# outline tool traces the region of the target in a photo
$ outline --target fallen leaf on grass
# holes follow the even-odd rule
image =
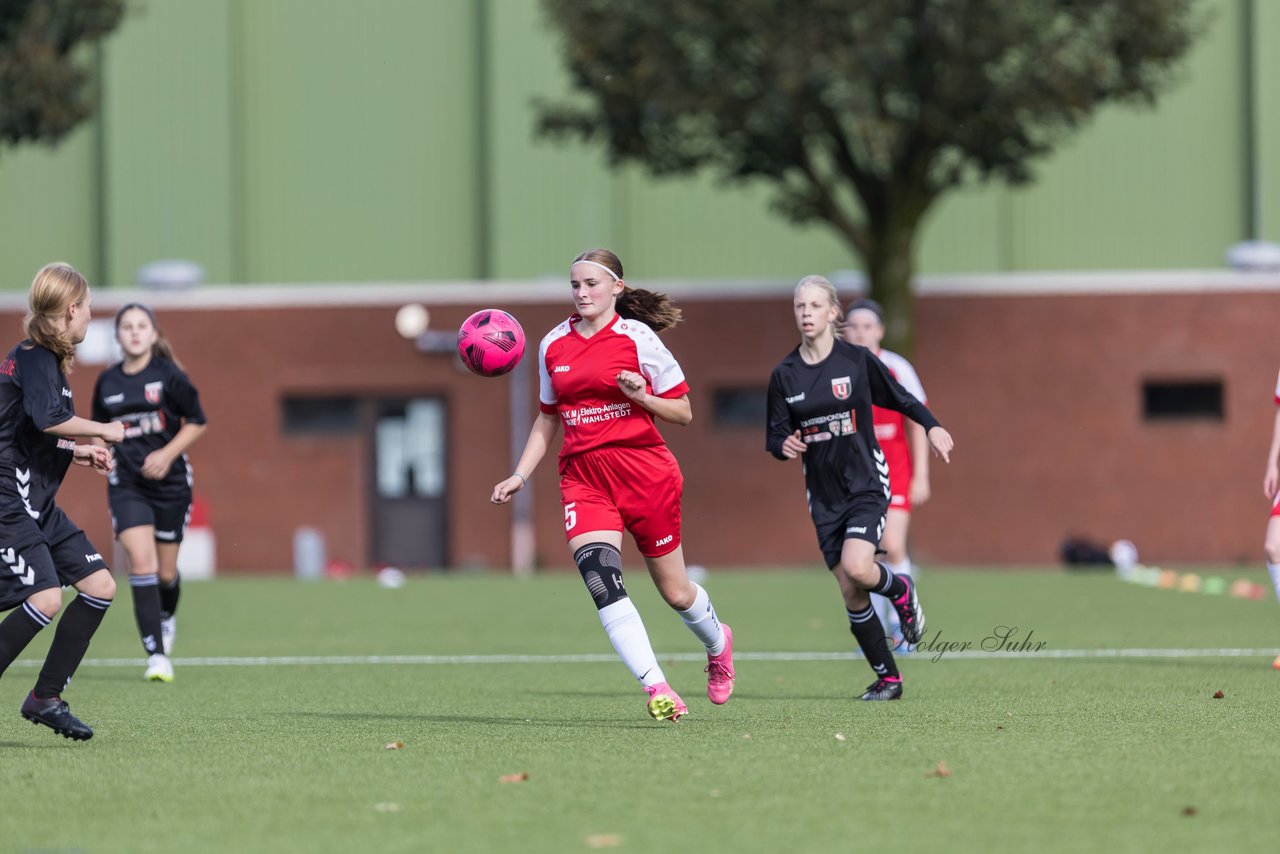
[[[1005,728],[1001,725],[997,725],[996,730],[999,731],[1005,730],[1003,729]]]
[[[842,741],[840,742],[846,741],[846,736],[842,733],[836,733],[834,737],[836,741]]]
[[[952,772],[948,767],[944,761],[940,761],[935,769],[926,773],[925,777],[936,777],[943,778],[951,776]]]
[[[1191,817],[1196,815],[1198,811],[1196,807],[1192,806],[1187,806],[1182,809],[1181,814],[1184,816]]]
[[[389,750],[400,750],[405,748],[405,742],[397,740],[386,744],[384,749]]]
[[[1225,697],[1225,695],[1222,690],[1217,690],[1212,696],[1216,699],[1221,699]]]
[[[752,737],[750,733],[745,733],[741,735],[741,739],[744,740],[751,740]]]
[[[529,774],[525,772],[505,775],[499,777],[499,783],[517,783],[527,781],[529,778]]]
[[[617,834],[596,834],[586,837],[586,843],[589,848],[597,849],[608,848],[616,848],[621,846],[622,842],[622,837]]]

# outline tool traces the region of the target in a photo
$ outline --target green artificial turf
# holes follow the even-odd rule
[[[1272,597],[1257,601],[1136,587],[1105,574],[925,569],[920,587],[934,649],[904,660],[905,698],[893,704],[854,700],[873,676],[861,658],[804,656],[849,652],[853,645],[834,584],[824,571],[714,572],[704,584],[736,634],[738,684],[730,704],[714,708],[707,700],[698,644],[636,570],[627,579],[669,679],[690,705],[690,716],[677,724],[651,722],[640,689],[613,655],[579,579],[565,574],[523,581],[485,575],[415,578],[396,591],[365,581],[221,580],[184,586],[173,685],[147,684],[125,586],[65,698],[97,735],[74,744],[16,714],[52,632],[46,631],[0,681],[0,761],[8,791],[0,806],[0,851],[690,851],[1272,851],[1280,832],[1274,806],[1280,786],[1280,673],[1269,666],[1280,645],[1280,609]],[[504,661],[371,663],[370,656],[505,656]],[[1137,650],[1234,650],[1257,650],[1250,656],[1151,655]],[[280,663],[272,658],[351,656],[353,663]],[[1040,656],[1017,655],[1007,648],[1029,637]],[[1018,627],[1009,644],[990,640],[1001,626]],[[1115,650],[1113,657],[1080,657],[1092,650]]]

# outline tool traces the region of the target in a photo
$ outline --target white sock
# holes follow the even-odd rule
[[[1273,582],[1273,584],[1278,599],[1280,599],[1280,565],[1277,564],[1267,563],[1267,568]]]
[[[718,655],[724,650],[724,633],[708,595],[703,587],[695,583],[696,595],[693,604],[686,610],[678,612],[683,621],[703,644],[711,655]]]
[[[638,681],[647,687],[666,682],[665,677],[658,663],[640,616],[629,596],[598,610],[599,618],[616,652]]]

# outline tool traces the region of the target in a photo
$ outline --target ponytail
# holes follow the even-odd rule
[[[59,329],[59,322],[65,318],[70,305],[82,302],[89,292],[87,280],[69,264],[57,262],[44,266],[36,275],[29,290],[29,310],[23,321],[24,332],[33,343],[52,352],[58,360],[60,372],[70,374],[76,347],[68,338],[65,329]]]
[[[682,320],[682,310],[675,306],[668,295],[641,289],[634,289],[627,286],[619,296],[616,303],[616,311],[622,318],[640,320],[658,333],[671,328]]]

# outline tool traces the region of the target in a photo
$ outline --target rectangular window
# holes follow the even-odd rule
[[[1221,379],[1204,380],[1144,380],[1143,385],[1143,418],[1148,421],[1160,421],[1202,419],[1222,421],[1224,417],[1224,385]]]
[[[716,428],[746,428],[764,431],[767,414],[767,387],[745,387],[743,388],[719,388],[713,390],[712,403],[712,421]]]
[[[282,399],[282,418],[283,432],[287,435],[343,435],[357,432],[359,425],[357,398],[342,396],[320,397],[290,397]]]

